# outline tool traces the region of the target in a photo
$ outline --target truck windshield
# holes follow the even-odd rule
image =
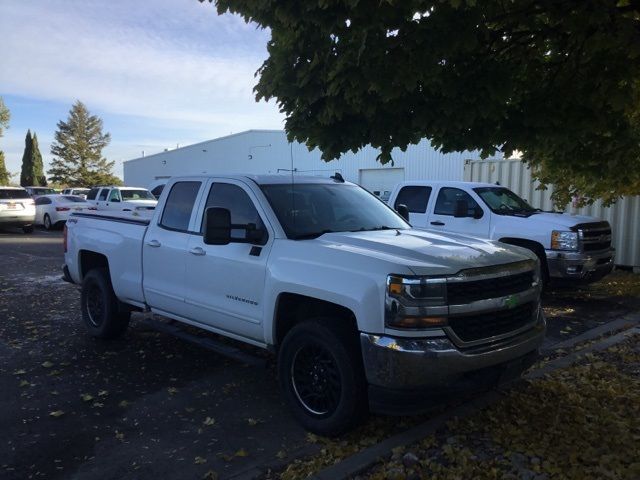
[[[263,191],[288,237],[292,239],[313,239],[325,233],[337,232],[397,229],[411,228],[401,217],[373,195],[358,186],[345,184],[273,184],[261,186]]]
[[[527,202],[505,187],[479,187],[473,189],[494,213],[501,214],[532,214],[538,211],[527,203]]]
[[[157,200],[148,190],[144,190],[120,190],[121,195],[123,200]]]

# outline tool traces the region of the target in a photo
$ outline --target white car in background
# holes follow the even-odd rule
[[[90,191],[90,189],[88,188],[68,188],[61,191],[62,195],[70,195],[79,196],[85,199],[86,199],[87,195]]]
[[[45,229],[50,230],[67,221],[70,214],[76,212],[81,212],[91,210],[95,211],[96,207],[81,197],[77,196],[55,194],[53,195],[46,195],[38,197],[35,201],[36,210],[35,223],[39,225],[43,225]]]
[[[99,211],[118,211],[133,212],[143,216],[150,216],[153,212],[158,202],[152,193],[145,188],[131,187],[111,186],[93,187],[87,196],[87,201],[93,203]]]
[[[20,227],[25,233],[29,233],[33,232],[33,225],[35,217],[35,210],[34,201],[26,190],[20,187],[16,187],[0,186],[0,228],[7,227]]]
[[[34,199],[38,197],[43,195],[56,194],[59,192],[54,189],[49,187],[33,186],[27,186],[23,188],[29,193],[29,195]]]

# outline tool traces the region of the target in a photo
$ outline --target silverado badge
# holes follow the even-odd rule
[[[514,295],[510,295],[504,299],[503,304],[509,309],[515,308],[518,304],[519,302],[518,298]]]

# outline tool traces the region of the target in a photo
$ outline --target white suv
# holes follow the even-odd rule
[[[24,188],[0,186],[0,227],[21,227],[25,233],[29,233],[33,232],[33,226],[36,211],[34,201],[29,194]]]

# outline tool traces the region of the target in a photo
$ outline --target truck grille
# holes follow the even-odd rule
[[[489,312],[489,313],[450,317],[449,320],[449,325],[452,330],[459,339],[465,342],[470,342],[500,335],[515,331],[532,323],[535,305],[534,301],[511,309]]]
[[[587,252],[598,251],[608,249],[611,247],[611,228],[608,222],[604,221],[577,225],[571,229],[578,232],[582,251]]]
[[[489,279],[463,282],[452,282],[447,284],[447,297],[449,305],[460,305],[480,300],[507,296],[525,291],[531,288],[534,278],[534,271],[528,271],[503,277],[498,277]]]

